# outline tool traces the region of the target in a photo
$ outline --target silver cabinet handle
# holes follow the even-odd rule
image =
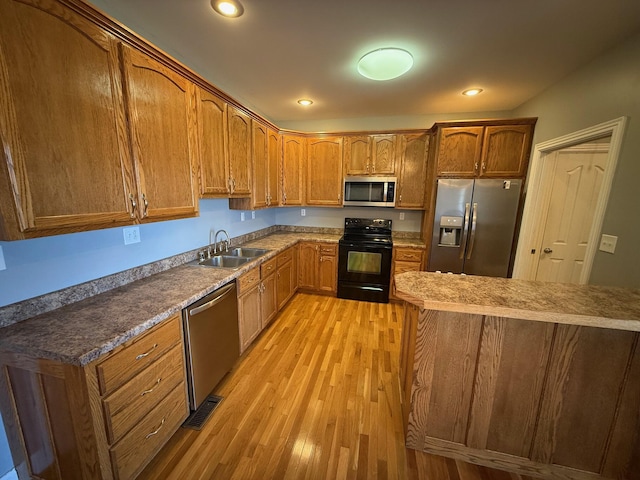
[[[137,203],[136,203],[134,195],[130,193],[129,196],[131,203],[132,207],[131,214],[131,218],[135,218],[135,211],[137,207]]]
[[[553,251],[552,249],[547,247],[547,248],[544,249],[543,252],[549,254],[547,253],[552,253]]]
[[[156,387],[160,384],[161,380],[159,377],[154,385],[154,386],[147,390],[145,390],[142,392],[141,392],[140,396],[143,396],[150,393],[154,391]]]
[[[150,433],[145,436],[145,439],[147,439],[157,434],[163,426],[165,422],[165,418],[163,418],[161,422],[161,425],[154,431]]]
[[[150,350],[142,354],[137,355],[135,358],[135,360],[139,360],[146,357],[150,354],[157,348],[158,344],[154,344]]]
[[[470,235],[468,252],[467,259],[470,259],[471,257],[474,245],[476,231],[477,215],[477,208],[478,204],[474,203],[473,205],[472,220],[471,235]]]
[[[146,197],[144,193],[142,195],[143,205],[144,203],[143,217],[147,217],[148,213],[148,206],[149,204]]]

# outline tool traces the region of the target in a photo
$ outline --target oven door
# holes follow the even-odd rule
[[[371,246],[354,243],[341,242],[339,246],[338,277],[338,297],[377,302],[388,303],[388,298],[391,268],[392,252],[392,246]]]

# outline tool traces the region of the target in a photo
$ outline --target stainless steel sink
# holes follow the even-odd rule
[[[238,257],[242,257],[255,258],[264,255],[270,251],[266,249],[254,248],[242,247],[238,247],[230,250],[227,254]]]
[[[246,257],[223,255],[215,255],[208,259],[203,260],[198,262],[198,265],[203,266],[217,267],[226,268],[237,268],[253,259]]]

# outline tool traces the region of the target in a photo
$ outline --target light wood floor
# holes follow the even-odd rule
[[[398,370],[403,306],[360,302],[298,293],[243,356],[214,393],[226,397],[200,432],[181,428],[141,475],[141,479],[375,479],[472,480],[532,480],[530,478],[405,449],[402,421]]]

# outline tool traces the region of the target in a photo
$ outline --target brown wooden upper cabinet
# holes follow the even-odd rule
[[[531,146],[534,121],[526,124],[447,126],[438,128],[437,175],[443,177],[523,177],[526,173]]]
[[[230,176],[229,180],[230,188],[230,195],[233,197],[247,197],[251,195],[251,178],[250,169],[252,152],[251,148],[252,130],[250,117],[239,109],[230,105],[229,104],[227,116],[227,141]]]
[[[306,157],[306,139],[301,136],[285,134],[282,138],[283,146],[282,175],[281,185],[282,189],[280,201],[282,206],[294,206],[303,204],[304,190],[303,176],[304,170],[304,161]]]
[[[229,197],[229,165],[226,146],[227,134],[227,103],[216,96],[201,88],[197,88],[196,102],[198,125],[198,137],[200,161],[200,196],[205,197]]]
[[[396,171],[396,149],[397,135],[376,135],[344,136],[344,175],[359,176],[357,175],[390,176],[395,175]]]
[[[280,205],[280,195],[281,191],[280,180],[282,177],[281,168],[282,170],[282,135],[270,128],[267,131],[267,155],[268,171],[267,194],[267,206],[271,207]]]
[[[195,85],[145,54],[122,44],[126,94],[126,102],[138,190],[138,217],[144,220],[188,217],[198,215],[198,206],[195,182],[197,177],[194,171],[197,147],[196,142]]]
[[[0,71],[0,136],[2,140],[0,167],[0,240],[13,240],[129,224],[137,221],[130,195],[137,204],[138,200],[128,139],[116,38],[55,1],[26,1],[0,0]]]
[[[343,137],[322,137],[320,138],[309,138],[307,149],[306,204],[324,206],[342,206],[341,194],[342,190],[342,177]]]
[[[424,209],[425,203],[425,196],[427,165],[427,157],[430,139],[430,134],[426,132],[417,134],[408,134],[398,135],[398,150],[400,158],[400,166],[398,179],[396,207],[404,209]]]
[[[252,125],[253,138],[252,141],[252,176],[253,180],[252,203],[252,208],[265,208],[268,204],[269,175],[268,152],[268,130],[267,126],[253,120]]]

